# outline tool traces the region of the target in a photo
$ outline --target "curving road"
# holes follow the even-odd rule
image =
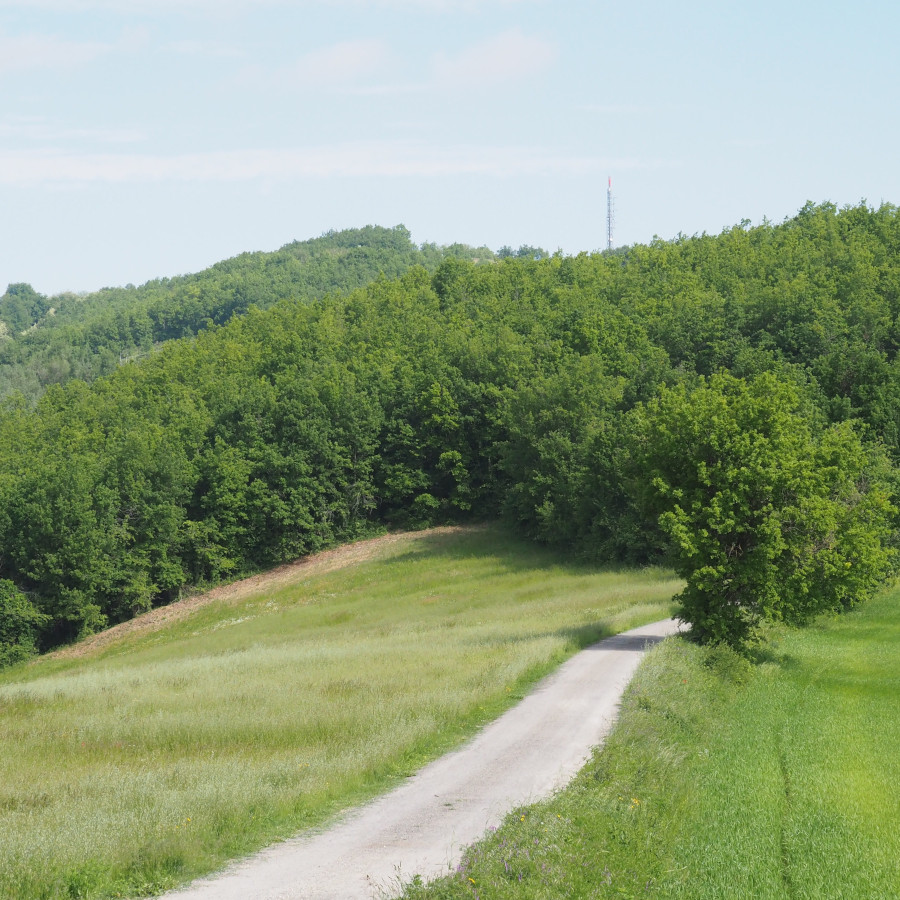
[[[497,825],[511,808],[545,797],[568,782],[589,757],[591,749],[603,740],[615,717],[622,694],[646,648],[678,630],[675,621],[666,620],[609,638],[573,656],[516,706],[481,731],[470,743],[430,764],[394,791],[352,812],[330,828],[277,844],[212,876],[166,896],[170,900],[368,900],[400,893],[400,884],[419,874],[428,879],[445,873],[459,861],[463,847],[480,838],[489,826]]]

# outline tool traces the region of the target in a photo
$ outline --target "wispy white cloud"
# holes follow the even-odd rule
[[[592,112],[611,115],[630,114],[648,114],[657,111],[654,107],[631,104],[583,104],[579,108],[586,112]]]
[[[19,117],[0,122],[0,137],[47,143],[82,141],[109,144],[118,144],[137,143],[147,139],[147,133],[136,128],[71,127],[50,121],[41,117]]]
[[[556,59],[558,50],[555,44],[541,38],[526,35],[516,28],[483,42],[471,46],[455,56],[444,54],[437,55],[434,62],[435,74],[439,83],[450,86],[491,85],[506,82],[513,82],[547,69]]]
[[[693,103],[680,102],[678,103],[636,104],[622,103],[588,103],[580,104],[577,108],[586,112],[608,115],[627,115],[660,116],[674,114],[683,115],[701,111],[701,107]]]
[[[321,88],[329,86],[351,93],[374,96],[389,96],[477,86],[490,86],[517,81],[542,71],[552,64],[557,55],[556,45],[546,40],[525,35],[518,29],[512,29],[485,41],[472,45],[453,56],[443,53],[432,55],[429,69],[419,73],[417,78],[397,81],[383,80],[388,71],[399,67],[399,58],[394,58],[384,41],[369,39],[344,42],[312,52],[290,65],[271,71],[258,67],[248,67],[238,77],[244,83],[264,83],[272,85]]]
[[[100,42],[87,42],[70,40],[53,35],[37,34],[12,35],[0,34],[0,74],[13,71],[67,67],[80,65],[90,62],[112,50],[112,45]]]
[[[389,7],[401,7],[436,12],[446,12],[462,10],[475,11],[486,8],[521,5],[544,2],[544,0],[341,0],[341,2],[360,6]]]
[[[348,92],[360,96],[395,96],[427,93],[433,89],[433,85],[425,81],[420,82],[385,82],[361,83],[353,86]]]
[[[173,53],[196,57],[235,59],[244,56],[244,52],[237,47],[225,44],[200,40],[187,39],[171,42],[165,45],[163,49]]]
[[[0,0],[0,8],[78,12],[101,10],[118,13],[124,16],[151,13],[169,14],[173,11],[191,13],[207,11],[214,14],[243,9],[257,8],[261,6],[318,5],[378,8],[393,7],[438,12],[469,10],[544,2],[544,0],[298,0],[260,0],[130,0],[126,3],[121,0]]]
[[[225,5],[247,5],[268,2],[279,5],[286,0],[222,0],[218,2],[214,0],[131,0],[127,3],[120,0],[0,0],[0,10],[5,8],[67,12],[73,13],[100,10],[120,13],[124,17],[139,13],[151,12],[155,10],[168,13],[175,9],[187,10],[201,8],[213,9]]]
[[[0,185],[17,186],[176,181],[225,182],[259,179],[280,179],[338,177],[430,177],[480,175],[496,177],[517,176],[582,175],[603,172],[612,167],[621,170],[645,165],[636,160],[603,158],[562,153],[538,147],[437,146],[421,142],[392,141],[351,143],[300,149],[228,151],[166,155],[138,154],[75,154],[50,150],[32,153],[0,151]]]
[[[367,82],[383,73],[390,62],[391,55],[386,43],[377,39],[358,39],[344,41],[309,52],[290,64],[278,68],[262,77],[267,81],[289,88],[319,88],[330,87],[345,88],[361,82]]]
[[[371,85],[373,80],[385,72],[391,62],[391,54],[386,43],[377,39],[359,39],[341,42],[314,50],[285,65],[271,68],[258,65],[246,66],[236,74],[237,84],[290,89],[324,89],[355,90]]]
[[[0,75],[10,72],[37,69],[52,69],[78,67],[92,62],[100,58],[116,52],[135,52],[148,44],[150,39],[148,30],[143,27],[125,27],[115,41],[109,42],[72,40],[53,34],[32,33],[14,35],[0,32]]]

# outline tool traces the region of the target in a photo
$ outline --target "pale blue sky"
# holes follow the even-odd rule
[[[415,240],[513,246],[528,243],[575,253],[605,244],[606,177],[611,174],[617,204],[616,245],[722,229],[745,219],[780,221],[808,201],[900,203],[900,4],[886,0],[850,3],[758,0],[751,3],[634,1],[627,3],[529,0],[0,0],[0,284],[26,280],[43,292],[78,291],[192,271],[245,250],[270,249],[335,228],[405,223]]]

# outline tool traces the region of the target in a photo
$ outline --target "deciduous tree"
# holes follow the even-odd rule
[[[799,390],[767,373],[747,382],[725,374],[669,389],[634,413],[634,474],[646,509],[655,516],[670,539],[675,566],[688,583],[679,596],[680,615],[700,640],[742,646],[765,619],[801,624],[823,610],[842,610],[868,597],[893,561],[888,542],[893,512],[885,479],[880,477],[880,451],[865,447],[849,423],[820,429],[804,411]]]

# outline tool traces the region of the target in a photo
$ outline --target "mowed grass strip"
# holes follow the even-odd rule
[[[33,898],[136,896],[160,891],[304,827],[322,823],[336,811],[379,792],[455,744],[523,695],[530,685],[575,650],[603,636],[665,617],[679,585],[667,571],[605,571],[569,564],[494,527],[413,536],[384,546],[372,559],[335,572],[287,584],[208,607],[162,631],[135,634],[83,658],[47,659],[0,674],[0,897]]]
[[[779,631],[755,665],[728,651],[703,649],[678,638],[669,639],[649,654],[628,690],[618,724],[605,745],[569,788],[548,802],[517,810],[494,835],[469,850],[457,872],[430,885],[412,885],[403,896],[409,900],[465,898],[638,898],[794,900],[886,900],[900,896],[900,591],[895,589],[847,616],[825,620],[804,631]]]

